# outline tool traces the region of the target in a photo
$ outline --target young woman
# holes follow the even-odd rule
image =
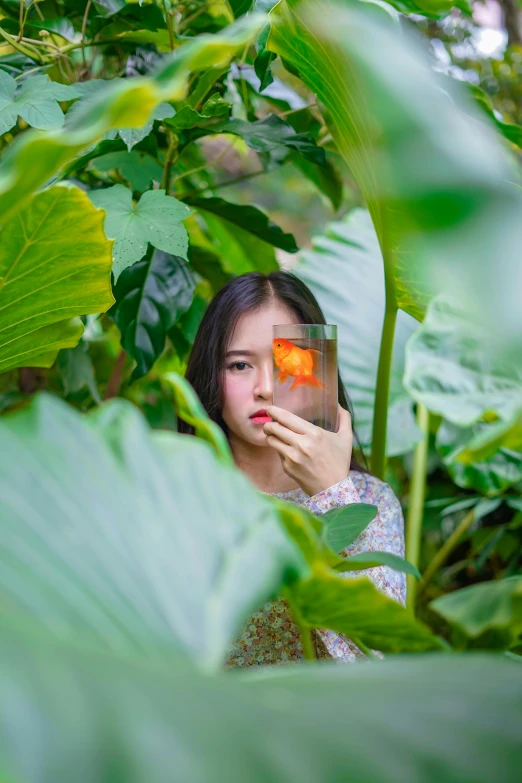
[[[377,505],[380,513],[344,554],[351,555],[365,551],[386,551],[404,557],[404,522],[400,505],[390,486],[373,476],[352,457],[352,445],[354,439],[349,401],[339,375],[339,416],[337,433],[328,432],[283,409],[272,405],[273,364],[272,349],[272,325],[289,323],[325,323],[324,315],[309,288],[292,273],[277,270],[267,275],[255,272],[244,274],[227,283],[212,300],[202,320],[189,358],[186,377],[197,393],[210,418],[225,431],[237,466],[260,491],[300,505],[319,515],[332,508],[362,502]],[[230,652],[229,665],[250,666],[301,660],[303,656],[298,630],[284,601],[270,603],[254,615]],[[350,661],[361,653],[349,639],[332,631],[316,630],[314,637],[318,657]],[[348,572],[341,575],[348,577],[365,573],[381,591],[401,603],[405,602],[405,576],[386,567],[376,567],[363,572]],[[193,428],[179,420],[178,431],[193,434]]]

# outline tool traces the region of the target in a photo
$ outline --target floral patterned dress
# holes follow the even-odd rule
[[[298,489],[283,493],[266,493],[306,508],[318,516],[333,508],[361,502],[378,506],[379,513],[352,545],[345,549],[343,553],[349,556],[368,551],[386,551],[404,558],[404,521],[400,503],[389,485],[373,476],[352,470],[347,478],[311,497],[302,490]],[[259,611],[254,614],[231,649],[226,663],[228,667],[274,664],[298,661],[304,658],[298,629],[293,620],[287,604],[282,598],[267,604]],[[316,657],[344,662],[353,661],[363,653],[344,635],[332,631],[317,629],[315,633]],[[383,566],[356,572],[345,572],[340,575],[347,578],[367,575],[384,594],[405,605],[406,593],[405,575]]]

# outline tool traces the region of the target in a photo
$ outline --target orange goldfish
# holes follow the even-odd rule
[[[316,357],[321,355],[320,351],[312,349],[302,349],[286,339],[276,337],[273,341],[273,353],[275,363],[279,371],[276,375],[279,380],[279,384],[282,385],[290,375],[295,378],[289,390],[291,391],[300,386],[307,386],[321,388],[326,388],[314,374],[314,362]]]

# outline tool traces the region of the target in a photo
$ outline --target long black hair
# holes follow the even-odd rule
[[[236,277],[224,285],[211,301],[199,326],[189,358],[185,376],[195,390],[209,417],[220,426],[228,437],[228,428],[222,417],[226,351],[239,318],[244,314],[255,310],[274,301],[278,301],[296,315],[298,324],[326,324],[325,317],[314,295],[305,283],[289,271],[278,270],[265,274],[258,272],[249,272]],[[351,415],[354,443],[364,463],[364,467],[352,456],[350,468],[369,474],[366,459],[356,434],[353,409],[340,375],[338,373],[338,402]],[[194,428],[178,417],[178,432],[194,435]]]

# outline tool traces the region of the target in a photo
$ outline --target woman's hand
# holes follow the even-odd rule
[[[348,477],[350,467],[353,439],[353,434],[350,414],[339,405],[339,430],[334,433],[317,426],[284,409],[271,405],[265,410],[274,421],[264,424],[264,431],[267,436],[267,444],[279,453],[284,472],[300,485],[310,497]]]

